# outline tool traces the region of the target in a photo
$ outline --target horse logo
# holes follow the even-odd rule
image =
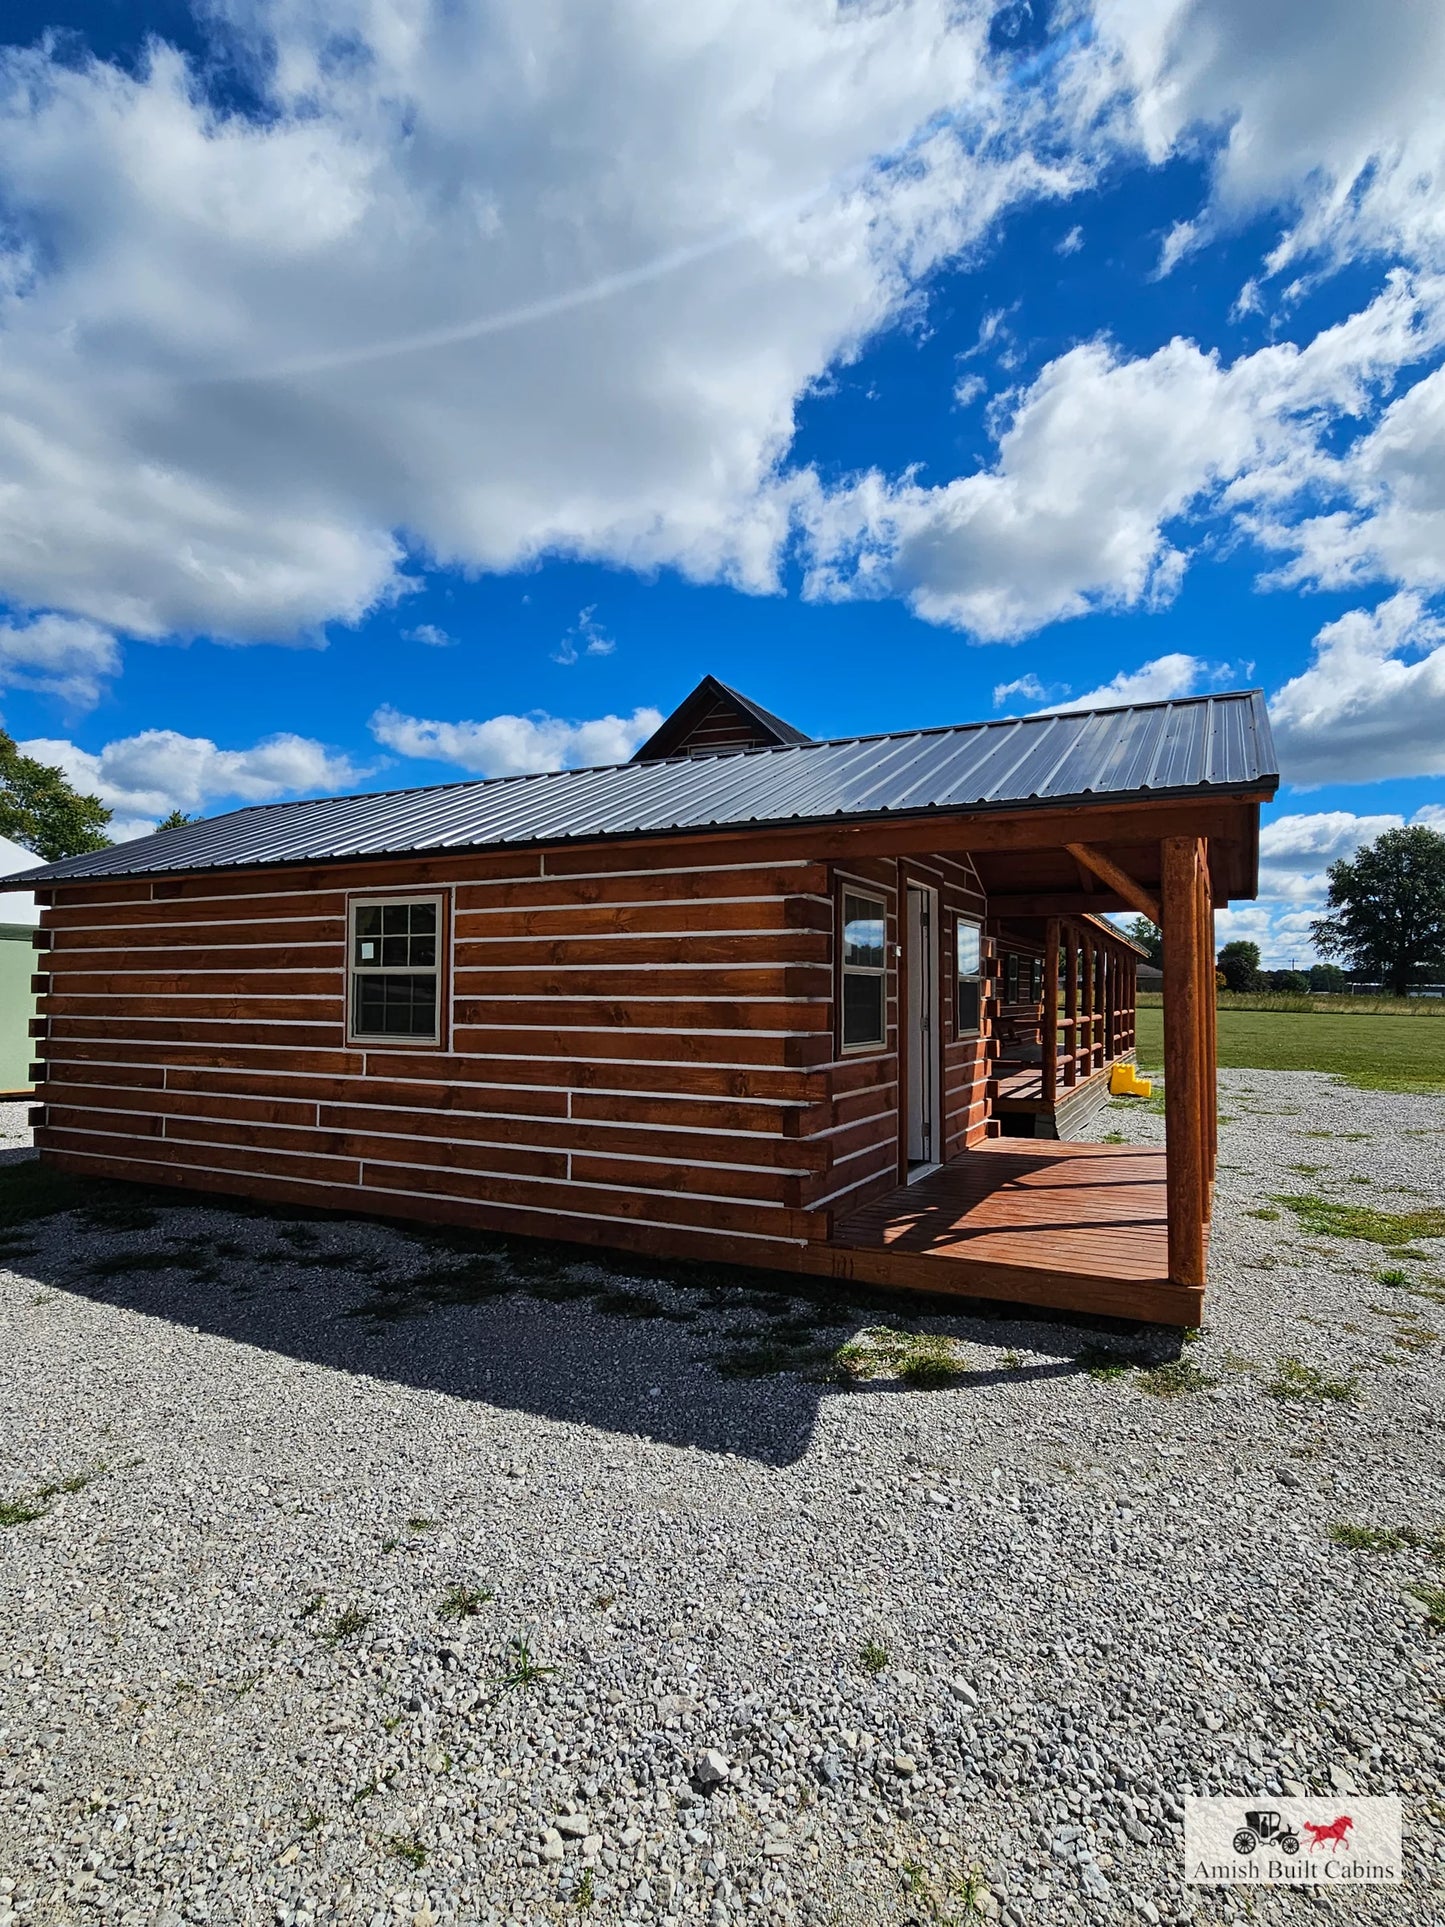
[[[1327,1826],[1307,1822],[1303,1823],[1303,1831],[1310,1836],[1310,1852],[1317,1852],[1326,1845],[1342,1847],[1346,1846],[1346,1837],[1354,1825],[1352,1816],[1340,1816]]]

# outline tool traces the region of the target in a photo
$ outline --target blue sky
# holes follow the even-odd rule
[[[1288,781],[1264,835],[1264,898],[1225,920],[1281,961],[1304,956],[1325,864],[1395,820],[1445,820],[1445,133],[1445,19],[1429,8],[1362,10],[1350,0],[1107,0],[1054,6],[729,0],[544,9],[527,0],[331,0],[237,0],[207,8],[23,2],[7,11],[0,67],[0,711],[11,734],[103,795],[128,835],[173,807],[204,813],[283,796],[614,759],[709,669],[817,735],[1258,683],[1270,693]]]

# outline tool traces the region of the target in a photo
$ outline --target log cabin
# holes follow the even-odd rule
[[[1259,809],[1279,782],[1265,707],[1258,690],[817,742],[709,676],[626,764],[245,808],[26,872],[38,895],[35,1137],[44,1163],[72,1172],[807,1274],[1192,1326],[1201,1318],[1215,1157],[1213,911],[1256,892]],[[1073,1140],[1134,1044],[1136,950],[1110,918],[1140,912],[1163,928],[1166,1149]]]

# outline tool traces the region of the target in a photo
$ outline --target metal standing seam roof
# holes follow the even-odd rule
[[[1063,712],[953,726],[383,792],[254,806],[0,879],[27,887],[53,880],[132,876],[661,834],[1061,805],[1079,801],[1160,799],[1276,787],[1278,772],[1263,693],[1252,690],[1124,707]]]

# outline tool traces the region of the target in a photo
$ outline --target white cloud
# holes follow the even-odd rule
[[[954,403],[960,407],[966,407],[970,405],[986,392],[988,385],[986,378],[975,373],[960,378],[956,383],[954,389]]]
[[[1352,856],[1357,849],[1389,829],[1400,827],[1404,819],[1396,814],[1357,815],[1343,810],[1282,816],[1261,826],[1259,852],[1261,894],[1267,898],[1321,901],[1326,888],[1325,871],[1337,859]]]
[[[1096,610],[1164,605],[1176,593],[1189,559],[1167,532],[1184,514],[1223,511],[1259,531],[1305,488],[1328,480],[1340,464],[1323,446],[1328,432],[1369,409],[1400,368],[1445,344],[1445,276],[1418,280],[1396,273],[1369,306],[1302,345],[1278,342],[1226,365],[1218,356],[1177,338],[1145,358],[1123,359],[1107,341],[1086,342],[1052,361],[1012,403],[991,468],[932,489],[872,472],[829,494],[816,482],[799,497],[812,551],[806,591],[817,599],[900,593],[921,618],[962,629],[980,641],[1013,641],[1045,624]]]
[[[989,45],[985,0],[893,0],[842,9],[813,0],[700,0],[687,8],[620,0],[560,12],[523,1],[228,0],[224,26],[260,102],[250,120],[208,95],[206,69],[157,44],[137,73],[35,47],[0,54],[0,169],[7,199],[0,282],[0,595],[144,636],[202,633],[240,641],[305,639],[407,591],[407,556],[465,569],[516,569],[548,552],[770,589],[789,524],[789,492],[776,481],[801,395],[906,307],[932,268],[978,244],[1002,209],[1081,184],[1089,167],[1066,146],[1046,90],[1012,85]]]
[[[1326,909],[1327,869],[1336,860],[1348,857],[1386,831],[1404,825],[1404,817],[1395,813],[1356,814],[1340,810],[1279,816],[1263,824],[1260,833],[1260,895],[1258,901],[1217,913],[1218,942],[1241,936],[1260,943],[1263,963],[1273,968],[1319,961],[1310,941],[1310,923]],[[1433,827],[1445,827],[1445,805],[1425,805],[1409,820]]]
[[[381,744],[405,756],[453,764],[477,775],[492,777],[623,762],[663,721],[660,710],[640,706],[628,718],[610,715],[582,722],[566,721],[539,711],[525,716],[501,715],[481,721],[448,722],[413,718],[388,705],[376,710],[369,727]]]
[[[1016,698],[1035,703],[1045,703],[1055,695],[1067,695],[1067,685],[1046,685],[1031,671],[1017,678],[994,685],[993,701],[994,707],[1000,707]]]
[[[150,821],[178,809],[193,815],[215,801],[264,802],[288,795],[342,790],[356,783],[361,774],[348,759],[318,742],[289,733],[276,734],[245,750],[224,750],[206,738],[189,737],[170,730],[154,729],[112,742],[93,754],[64,739],[30,739],[18,745],[24,754],[61,769],[76,787],[95,796],[122,816],[144,821],[145,829],[123,823],[112,831],[117,840],[126,840],[123,829],[139,835],[152,826]]]
[[[595,605],[589,605],[581,610],[575,623],[567,632],[552,659],[565,667],[573,665],[584,655],[590,657],[605,657],[615,652],[616,644],[595,620]]]
[[[1445,122],[1438,109],[1445,82],[1445,10],[1428,3],[1375,7],[1352,0],[1316,0],[1306,9],[1278,0],[1096,0],[1092,12],[1102,49],[1115,48],[1120,65],[1110,74],[1094,70],[1095,89],[1118,88],[1129,101],[1123,118],[1154,161],[1195,146],[1211,154],[1214,212],[1233,221],[1266,209],[1279,209],[1291,223],[1271,262],[1276,271],[1317,247],[1342,260],[1372,248],[1436,264],[1445,260]]]
[[[1267,546],[1296,553],[1271,579],[1277,585],[1340,588],[1375,579],[1433,590],[1445,587],[1445,369],[1435,369],[1390,405],[1377,425],[1336,460],[1321,464],[1314,478],[1319,492],[1340,497],[1346,506],[1299,520],[1262,516],[1254,532]]]
[[[1171,653],[1147,662],[1135,671],[1121,671],[1104,684],[1086,693],[1051,705],[1054,710],[1069,711],[1160,701],[1194,694],[1203,684],[1224,682],[1230,673],[1227,665],[1213,665],[1186,653]]]
[[[1311,665],[1272,696],[1270,712],[1284,779],[1297,787],[1309,787],[1328,782],[1364,782],[1396,777],[1445,775],[1445,623],[1428,613],[1417,595],[1403,591],[1372,610],[1352,610],[1318,632]]]
[[[0,687],[24,688],[55,696],[74,709],[91,708],[100,698],[102,679],[117,674],[120,668],[120,651],[113,634],[93,622],[45,613],[23,623],[0,623]]]
[[[456,645],[456,639],[440,627],[430,623],[422,623],[404,632],[404,639],[435,648],[448,648]]]
[[[1056,245],[1055,252],[1064,256],[1072,255],[1082,248],[1084,241],[1084,232],[1082,226],[1076,224],[1065,233]]]

